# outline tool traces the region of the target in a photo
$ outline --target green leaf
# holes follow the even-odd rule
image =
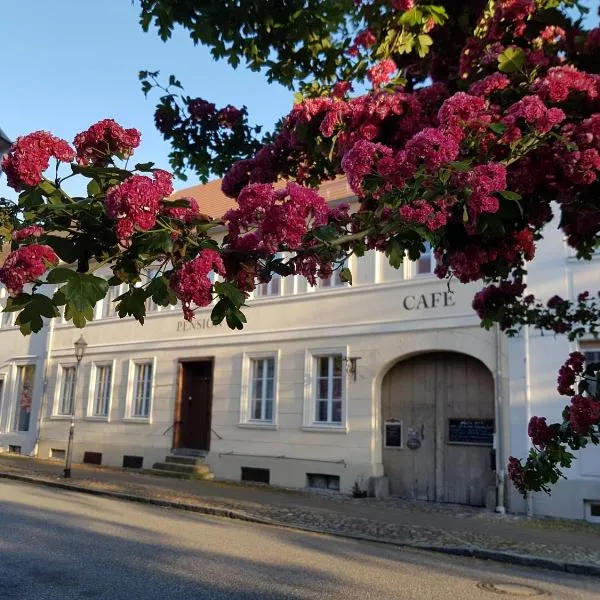
[[[523,50],[519,48],[509,47],[498,56],[498,60],[499,70],[504,73],[514,73],[522,70],[525,60],[525,56]]]
[[[422,58],[426,56],[429,51],[429,47],[433,44],[433,39],[429,35],[425,34],[421,34],[417,36],[415,45],[418,55]]]
[[[99,183],[95,180],[92,180],[88,183],[87,188],[87,192],[88,196],[93,197],[101,193],[102,189]]]
[[[137,163],[135,166],[135,170],[143,172],[148,172],[152,171],[153,168],[155,163],[153,162],[148,162],[144,163]]]
[[[502,135],[506,130],[506,125],[505,125],[501,123],[492,123],[487,127],[495,133]]]
[[[147,291],[142,288],[130,288],[126,293],[120,296],[116,305],[116,309],[120,318],[127,316],[132,316],[142,324],[144,323],[146,313],[145,302],[148,297]]]
[[[52,248],[63,262],[70,263],[75,262],[78,257],[74,244],[70,238],[48,235],[45,242]]]
[[[312,235],[317,239],[323,242],[329,242],[337,238],[337,232],[335,228],[330,226],[325,226],[321,227],[315,229],[311,231]]]
[[[390,265],[397,270],[403,263],[405,254],[404,249],[400,244],[395,238],[391,238],[388,242],[385,253],[388,257]]]
[[[470,164],[468,162],[460,161],[452,161],[448,163],[449,167],[456,171],[463,172],[469,171],[471,168]]]
[[[245,301],[245,296],[234,284],[226,282],[216,282],[214,285],[215,292],[220,296],[229,300],[234,306],[238,307],[243,305]]]
[[[214,325],[217,325],[221,323],[225,317],[226,314],[229,307],[229,302],[225,299],[220,299],[215,305],[211,313],[211,320]]]
[[[58,267],[51,270],[48,274],[46,280],[49,283],[63,283],[76,276],[76,272],[70,269],[63,267]]]
[[[350,269],[346,267],[345,267],[341,269],[340,274],[340,280],[343,282],[348,282],[351,286],[352,284],[352,274]]]
[[[508,190],[504,190],[498,192],[502,197],[508,200],[515,201],[521,200],[522,196],[519,194],[515,192]]]

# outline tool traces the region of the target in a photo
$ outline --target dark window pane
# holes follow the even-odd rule
[[[274,380],[272,379],[267,379],[266,382],[265,398],[272,399],[274,396]]]
[[[273,378],[274,376],[274,358],[271,358],[267,359],[267,377]]]
[[[321,357],[317,360],[319,360],[319,365],[318,376],[321,377],[327,377],[329,373],[329,357]]]
[[[261,399],[255,399],[254,404],[254,409],[252,418],[255,419],[261,419],[262,402]]]
[[[265,401],[265,420],[270,421],[273,419],[273,402],[270,398]]]
[[[317,392],[317,398],[320,399],[327,399],[328,397],[328,380],[326,379],[319,379],[318,381]]]
[[[332,398],[337,399],[341,399],[342,395],[342,383],[341,378],[333,378],[333,383]]]
[[[333,358],[333,375],[337,377],[340,377],[342,372],[342,356],[340,355],[335,355]]]
[[[332,422],[336,422],[337,423],[342,422],[342,404],[341,400],[336,400],[332,402]]]
[[[317,404],[317,421],[324,422],[326,422],[328,417],[327,412],[327,401],[319,401]]]
[[[262,398],[262,386],[263,380],[261,379],[257,379],[253,381],[252,399],[253,398]]]

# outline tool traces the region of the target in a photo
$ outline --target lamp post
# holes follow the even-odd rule
[[[74,436],[75,417],[76,395],[79,369],[81,361],[88,345],[82,334],[79,339],[74,344],[74,349],[76,361],[75,371],[72,384],[72,394],[71,392],[72,401],[71,420],[70,425],[64,473],[65,478],[71,478],[72,449]]]

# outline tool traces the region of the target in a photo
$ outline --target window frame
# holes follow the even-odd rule
[[[436,263],[433,248],[430,242],[426,241],[425,244],[429,251],[422,253],[418,259],[414,261],[409,261],[411,268],[411,274],[412,278],[417,278],[428,277],[433,275],[436,267]],[[419,272],[419,262],[423,256],[428,256],[430,261],[430,270],[427,272]]]
[[[239,427],[245,427],[263,429],[277,429],[278,423],[279,390],[280,370],[280,358],[281,350],[275,351],[261,351],[244,353],[242,360],[242,377],[241,394]],[[252,361],[263,359],[274,359],[274,384],[273,389],[272,420],[256,419],[252,418],[254,408],[252,394]]]
[[[579,349],[582,354],[583,354],[586,359],[586,367],[588,362],[587,359],[587,355],[592,353],[598,356],[590,362],[600,362],[600,345],[596,345],[592,344],[588,345],[587,344]],[[593,391],[597,392],[600,390],[596,389]]]
[[[104,361],[100,360],[92,362],[90,366],[90,375],[88,389],[88,397],[86,415],[86,419],[110,422],[114,390],[116,366],[116,359]],[[96,388],[99,368],[105,367],[110,367],[111,371],[111,378],[108,390],[107,411],[106,415],[95,414],[96,400]]]
[[[143,423],[152,423],[152,416],[154,400],[157,357],[141,357],[139,358],[133,358],[128,361],[127,388],[124,421]],[[152,370],[150,380],[150,395],[148,403],[148,416],[134,415],[133,409],[135,389],[136,381],[135,383],[136,365],[140,364],[150,364]]]
[[[52,414],[52,419],[65,419],[70,420],[75,412],[76,401],[75,386],[75,378],[77,374],[77,367],[75,362],[60,362],[57,366],[54,400]],[[70,394],[72,395],[71,404],[71,413],[64,413],[61,411],[63,402],[62,399],[63,384],[65,375],[65,369],[73,369],[73,381],[72,381]]]
[[[302,430],[327,432],[348,433],[348,375],[345,364],[345,358],[350,355],[348,347],[318,348],[305,350],[305,394],[303,424]],[[341,421],[317,421],[317,392],[318,378],[317,374],[318,364],[318,359],[326,356],[330,357],[340,355],[342,362],[341,387]],[[333,399],[328,398],[328,416],[330,416],[333,409]]]

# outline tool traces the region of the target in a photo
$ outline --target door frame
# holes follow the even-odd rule
[[[180,447],[179,444],[181,437],[181,412],[184,365],[187,363],[194,363],[203,362],[210,363],[211,381],[210,392],[208,401],[209,403],[210,427],[208,438],[208,442],[209,450],[211,437],[212,425],[213,383],[214,385],[214,365],[215,361],[214,356],[203,356],[199,357],[193,357],[179,358],[177,361],[177,378],[174,421],[172,427],[173,431],[171,447],[175,449]]]

